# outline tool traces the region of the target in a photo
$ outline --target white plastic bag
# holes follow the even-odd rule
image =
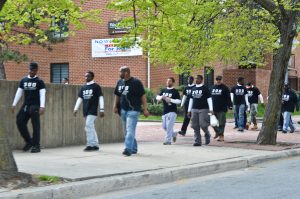
[[[218,127],[219,126],[219,122],[216,117],[215,115],[210,115],[210,125],[213,127]]]

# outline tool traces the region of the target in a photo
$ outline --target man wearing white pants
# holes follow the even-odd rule
[[[177,133],[174,132],[174,125],[176,120],[177,114],[177,104],[181,103],[179,92],[173,87],[174,82],[175,84],[175,78],[171,77],[167,79],[167,87],[160,92],[160,94],[155,98],[159,101],[163,101],[164,109],[164,110],[162,118],[162,126],[163,128],[166,132],[165,140],[163,144],[166,145],[171,145],[171,141],[173,137],[173,142],[176,142],[176,139]]]
[[[78,95],[78,98],[74,108],[74,112],[73,113],[75,117],[76,115],[81,103],[83,102],[83,116],[84,116],[86,120],[85,127],[87,143],[85,149],[83,150],[87,152],[90,151],[98,151],[99,149],[99,144],[97,134],[94,123],[97,117],[98,113],[98,107],[100,107],[99,110],[99,115],[100,117],[104,117],[104,101],[102,92],[101,88],[98,84],[93,81],[94,77],[94,73],[92,71],[88,71],[85,75],[86,81],[87,82],[81,89]]]

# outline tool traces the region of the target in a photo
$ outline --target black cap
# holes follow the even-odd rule
[[[222,76],[218,76],[217,75],[216,80],[222,80]]]
[[[246,84],[247,86],[251,86],[253,84],[251,82],[247,82]]]
[[[29,69],[31,70],[38,69],[38,64],[35,62],[31,62],[29,65]]]

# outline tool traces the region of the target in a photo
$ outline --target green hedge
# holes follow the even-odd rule
[[[160,116],[163,114],[163,105],[162,103],[158,104],[154,104],[148,103],[148,110],[151,115],[155,115]]]
[[[149,103],[153,104],[154,102],[155,97],[154,94],[151,89],[145,88],[145,92],[147,101],[147,103]]]

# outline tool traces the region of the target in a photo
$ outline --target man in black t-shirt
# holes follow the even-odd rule
[[[219,122],[219,126],[213,127],[216,134],[215,135],[214,139],[216,139],[219,137],[218,141],[224,141],[224,133],[226,122],[226,113],[228,109],[228,108],[232,109],[232,103],[230,97],[230,92],[228,87],[222,83],[222,76],[217,76],[216,79],[216,83],[211,89],[211,93],[213,105],[213,110],[215,115]]]
[[[190,117],[188,117],[188,109],[189,101],[191,97],[192,92],[192,88],[196,85],[192,82],[194,82],[194,78],[193,76],[189,76],[188,79],[188,85],[184,88],[182,101],[181,103],[181,107],[183,107],[185,112],[184,119],[181,129],[178,133],[183,136],[185,136],[189,122],[190,122]]]
[[[197,75],[196,80],[196,85],[192,90],[192,97],[190,98],[188,110],[188,115],[191,116],[192,124],[192,126],[191,126],[194,130],[195,144],[194,142],[193,146],[201,146],[202,144],[201,139],[200,128],[204,131],[205,135],[205,143],[207,146],[210,142],[210,134],[208,128],[208,127],[210,123],[209,113],[213,114],[213,106],[210,92],[208,88],[204,85],[202,84],[203,80],[203,76],[201,75]]]
[[[291,117],[291,113],[293,113],[296,107],[297,112],[299,110],[298,101],[298,99],[296,93],[290,88],[288,84],[285,84],[284,87],[284,91],[282,97],[282,107],[281,109],[283,117],[283,126],[282,131],[283,133],[287,133],[288,132],[288,128],[290,128],[290,133],[293,133],[295,130]]]
[[[75,117],[79,108],[82,102],[83,102],[83,115],[85,118],[85,127],[87,143],[85,149],[83,150],[87,152],[92,151],[98,151],[99,149],[99,143],[97,133],[95,129],[95,124],[94,124],[98,114],[98,106],[99,108],[99,115],[100,117],[104,117],[104,100],[101,87],[96,83],[93,81],[94,77],[94,73],[92,71],[88,71],[85,75],[86,83],[87,84],[83,85],[79,93],[78,94],[78,98],[75,105],[73,113]]]
[[[174,82],[175,84],[175,80],[172,76],[167,79],[167,87],[161,91],[159,95],[157,95],[156,100],[161,101],[163,101],[164,111],[163,109],[162,124],[164,130],[165,130],[166,134],[165,139],[163,144],[166,145],[171,145],[171,140],[173,137],[173,142],[176,142],[176,138],[177,134],[174,131],[174,125],[176,120],[177,114],[177,104],[180,104],[181,101],[179,92],[173,87]]]
[[[248,99],[248,96],[246,88],[244,85],[244,79],[243,77],[239,77],[237,83],[237,85],[232,88],[231,91],[231,101],[233,101],[234,107],[234,114],[236,126],[238,129],[238,131],[243,132],[246,124],[246,118],[245,113],[247,109],[250,110]]]
[[[260,92],[258,88],[254,86],[251,82],[248,82],[246,85],[248,97],[248,99],[250,106],[250,112],[249,116],[247,120],[246,128],[249,128],[251,124],[252,122],[253,124],[253,128],[252,126],[251,130],[256,130],[258,129],[257,125],[257,121],[256,119],[258,103],[258,97],[260,100],[261,104],[264,104],[263,97]]]
[[[29,66],[29,75],[21,80],[14,99],[12,106],[12,112],[15,113],[15,108],[18,102],[24,93],[24,102],[20,110],[17,115],[17,126],[19,131],[23,138],[26,143],[24,147],[23,146],[23,151],[27,151],[31,149],[31,153],[37,153],[41,151],[40,148],[40,115],[44,114],[45,108],[45,95],[46,91],[44,82],[37,77],[38,68],[38,64],[32,61]],[[32,139],[29,133],[27,126],[29,119],[31,119],[33,130]]]
[[[144,88],[140,80],[131,76],[129,67],[124,66],[119,69],[121,79],[117,83],[114,93],[115,95],[114,110],[115,114],[120,112],[123,125],[124,134],[125,138],[125,148],[122,154],[126,156],[130,156],[137,153],[138,149],[137,144],[135,137],[136,131],[136,127],[140,113],[141,109],[141,105],[143,105],[143,113],[146,118],[149,114],[147,107],[147,102]]]

